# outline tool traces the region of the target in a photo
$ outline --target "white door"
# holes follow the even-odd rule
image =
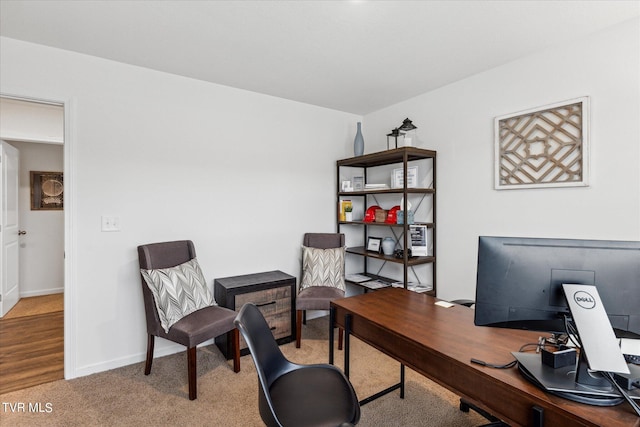
[[[14,147],[3,141],[1,142],[0,161],[1,170],[0,177],[0,202],[1,206],[0,219],[0,239],[2,254],[0,261],[0,274],[2,283],[0,289],[0,317],[4,316],[17,302],[19,298],[18,269],[18,256],[19,252],[18,235],[18,195],[19,151]]]

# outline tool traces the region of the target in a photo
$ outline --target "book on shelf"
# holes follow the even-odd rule
[[[392,285],[388,282],[381,280],[376,279],[368,281],[364,282],[358,284],[362,286],[366,287],[370,289],[379,289],[391,286]]]
[[[360,274],[347,274],[349,275],[345,275],[345,280],[356,283],[360,283],[372,280],[372,278],[368,276]]]
[[[389,185],[385,184],[365,184],[365,189],[374,190],[385,189],[389,189]]]
[[[427,226],[423,225],[418,225],[412,224],[408,227],[410,228],[411,250],[413,256],[428,256],[428,243]]]
[[[414,282],[409,282],[407,285],[407,289],[419,293],[431,291],[433,290],[433,286],[430,284],[426,284]],[[395,282],[391,284],[393,287],[404,288],[404,283],[402,282]]]

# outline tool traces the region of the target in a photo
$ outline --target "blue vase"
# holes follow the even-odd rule
[[[381,245],[382,247],[383,254],[388,256],[393,255],[396,243],[394,239],[390,237],[385,237],[382,241]]]
[[[354,154],[355,156],[359,156],[363,155],[364,151],[364,141],[361,129],[361,122],[357,122],[357,130],[356,135],[354,141]]]

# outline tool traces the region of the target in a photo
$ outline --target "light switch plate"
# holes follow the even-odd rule
[[[101,232],[109,232],[120,231],[120,219],[118,216],[106,215],[102,215],[101,220]]]

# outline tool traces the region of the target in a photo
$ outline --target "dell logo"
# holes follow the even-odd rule
[[[577,304],[581,307],[587,309],[592,309],[596,306],[595,299],[587,292],[583,291],[579,291],[574,294],[574,299]]]

